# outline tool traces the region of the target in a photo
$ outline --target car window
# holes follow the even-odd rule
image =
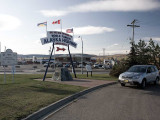
[[[144,66],[135,66],[131,67],[128,71],[129,72],[144,72],[142,73],[146,72],[146,67]]]
[[[151,73],[151,67],[148,67],[147,72],[147,73]]]
[[[156,71],[154,67],[151,67],[151,72],[155,72]]]
[[[157,67],[155,66],[154,65],[155,71],[158,71]]]

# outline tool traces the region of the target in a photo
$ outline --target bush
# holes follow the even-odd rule
[[[117,63],[116,66],[115,64],[109,74],[112,76],[117,77],[122,73],[126,71],[126,69],[127,71],[129,67],[125,64],[127,63],[119,62],[121,63]]]

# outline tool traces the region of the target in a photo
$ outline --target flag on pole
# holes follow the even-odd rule
[[[58,21],[53,21],[52,24],[60,24],[60,20],[56,20]]]
[[[73,28],[72,29],[68,29],[67,28],[66,33],[73,33]]]
[[[40,26],[47,26],[47,22],[42,22],[44,23],[39,23],[37,24],[38,28]]]

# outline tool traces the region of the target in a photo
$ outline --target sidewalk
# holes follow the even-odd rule
[[[54,82],[64,84],[72,85],[86,87],[90,88],[93,87],[98,86],[104,84],[115,82],[116,81],[111,81],[97,80],[85,79],[81,79],[73,78],[73,81],[53,81],[52,78],[46,78],[45,81]],[[41,79],[35,79],[41,81],[43,80]]]

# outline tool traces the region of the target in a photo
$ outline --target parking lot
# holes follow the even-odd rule
[[[18,74],[41,74],[45,72],[46,68],[43,64],[31,64],[27,65],[16,65],[15,70],[16,68],[15,73]],[[93,69],[93,74],[106,74],[106,73],[108,74],[110,70],[108,70],[110,69],[106,70],[102,68],[96,69],[98,68],[93,68],[92,71]],[[10,73],[11,73],[12,69],[12,67],[10,66],[6,67],[5,68],[7,74]],[[48,73],[52,73],[54,72],[54,68],[49,67],[48,69]],[[1,65],[0,67],[0,74],[3,74],[4,73],[4,69]],[[81,73],[81,68],[75,68],[76,73]],[[86,73],[86,69],[84,66],[83,71],[83,73],[86,74],[87,72]],[[70,66],[69,68],[68,68],[71,73],[72,71],[71,67]],[[58,66],[57,68],[59,68]]]

